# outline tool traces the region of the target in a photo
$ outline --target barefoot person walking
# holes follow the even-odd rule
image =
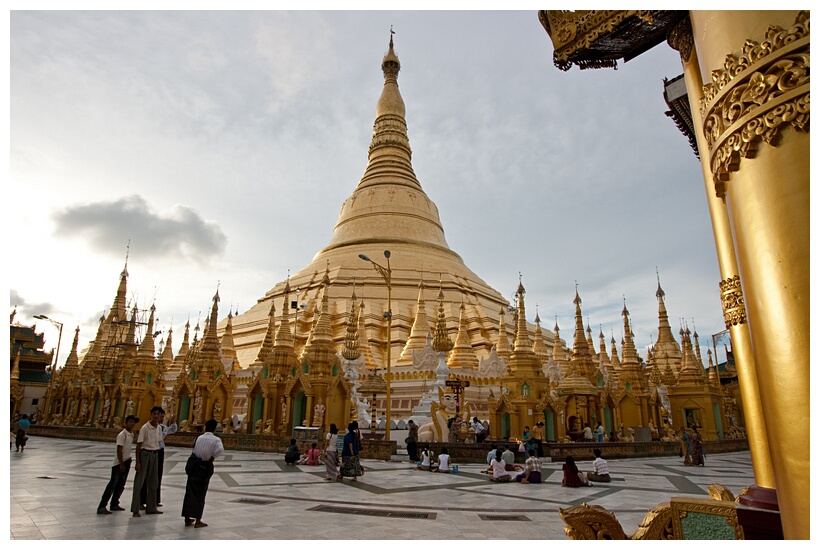
[[[205,432],[196,439],[192,454],[189,458],[185,470],[188,476],[182,510],[185,527],[192,525],[196,528],[206,527],[208,525],[201,521],[210,479],[214,472],[213,460],[224,452],[224,447],[220,438],[213,433],[218,425],[216,419],[209,419],[205,425]]]

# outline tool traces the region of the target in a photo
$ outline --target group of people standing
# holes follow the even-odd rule
[[[165,436],[178,431],[173,416],[168,424],[163,423],[165,411],[157,405],[150,410],[151,418],[138,431],[133,459],[131,451],[134,440],[134,429],[139,420],[135,415],[127,415],[123,428],[116,438],[116,451],[109,481],[104,491],[96,513],[108,515],[115,511],[125,511],[119,502],[133,461],[135,473],[130,510],[134,518],[140,517],[143,510],[148,514],[162,514],[161,486],[165,449]],[[212,419],[206,422],[204,433],[196,439],[193,451],[187,462],[185,470],[188,476],[182,510],[185,526],[193,525],[198,528],[207,526],[201,519],[210,478],[213,473],[213,460],[225,451],[221,439],[214,434],[218,422]]]
[[[326,444],[324,449],[326,473],[325,480],[329,481],[336,480],[341,481],[345,477],[350,477],[354,482],[365,473],[360,461],[360,454],[364,447],[357,420],[348,424],[347,432],[344,436],[340,436],[338,428],[335,423],[331,424],[326,439]],[[341,468],[339,464],[339,453],[341,449]]]

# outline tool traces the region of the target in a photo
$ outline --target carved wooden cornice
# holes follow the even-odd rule
[[[552,40],[554,48],[553,61],[557,68],[567,71],[574,64],[582,69],[597,68],[617,68],[617,59],[629,60],[664,41],[682,19],[688,18],[688,12],[679,10],[540,10],[538,14],[540,22]]]
[[[776,26],[770,26],[762,43],[747,38],[739,56],[730,53],[726,57],[723,68],[712,72],[711,82],[704,85],[701,112],[703,116],[703,130],[709,149],[709,158],[716,194],[722,198],[725,194],[725,185],[731,173],[738,170],[741,158],[751,158],[755,156],[758,143],[762,141],[772,146],[777,146],[782,128],[790,126],[799,131],[809,131],[810,107],[810,46],[809,11],[800,11],[793,26],[786,29]]]

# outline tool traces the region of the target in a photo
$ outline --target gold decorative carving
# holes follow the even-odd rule
[[[689,17],[685,17],[675,25],[675,27],[668,33],[667,40],[668,45],[679,52],[683,62],[688,61],[694,46],[694,43],[691,24]]]
[[[712,71],[712,81],[704,85],[701,112],[703,116],[703,130],[710,152],[710,165],[717,195],[723,198],[730,173],[738,170],[741,158],[753,158],[760,140],[776,147],[782,127],[787,124],[799,131],[809,131],[810,111],[810,44],[809,11],[800,11],[794,25],[787,29],[770,25],[762,42],[747,40],[738,56],[727,54],[723,69]]]
[[[674,538],[672,524],[672,513],[670,504],[667,502],[658,505],[648,512],[635,531],[630,535],[630,539],[635,540],[670,540]]]
[[[566,536],[571,540],[628,540],[620,524],[613,513],[600,506],[584,504],[572,507],[566,510],[559,508],[559,514],[561,518],[567,525],[564,529]]]
[[[736,325],[746,323],[746,317],[745,304],[740,283],[739,275],[735,275],[720,282],[721,298],[726,329]]]
[[[721,484],[716,484],[710,485],[707,488],[711,500],[728,501],[734,501],[736,500],[732,492]]]

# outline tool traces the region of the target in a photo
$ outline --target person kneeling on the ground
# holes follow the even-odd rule
[[[609,483],[611,480],[607,462],[601,458],[601,450],[596,448],[593,452],[596,458],[593,462],[593,471],[586,474],[586,481],[588,482],[592,481]]]
[[[508,482],[512,479],[510,475],[506,470],[506,464],[502,457],[502,453],[500,449],[496,451],[496,456],[490,464],[492,472],[490,480],[494,482]]]
[[[528,452],[529,455],[525,463],[526,471],[516,476],[515,481],[525,484],[532,483],[542,483],[541,466],[541,460],[535,456],[535,450],[531,448]]]

